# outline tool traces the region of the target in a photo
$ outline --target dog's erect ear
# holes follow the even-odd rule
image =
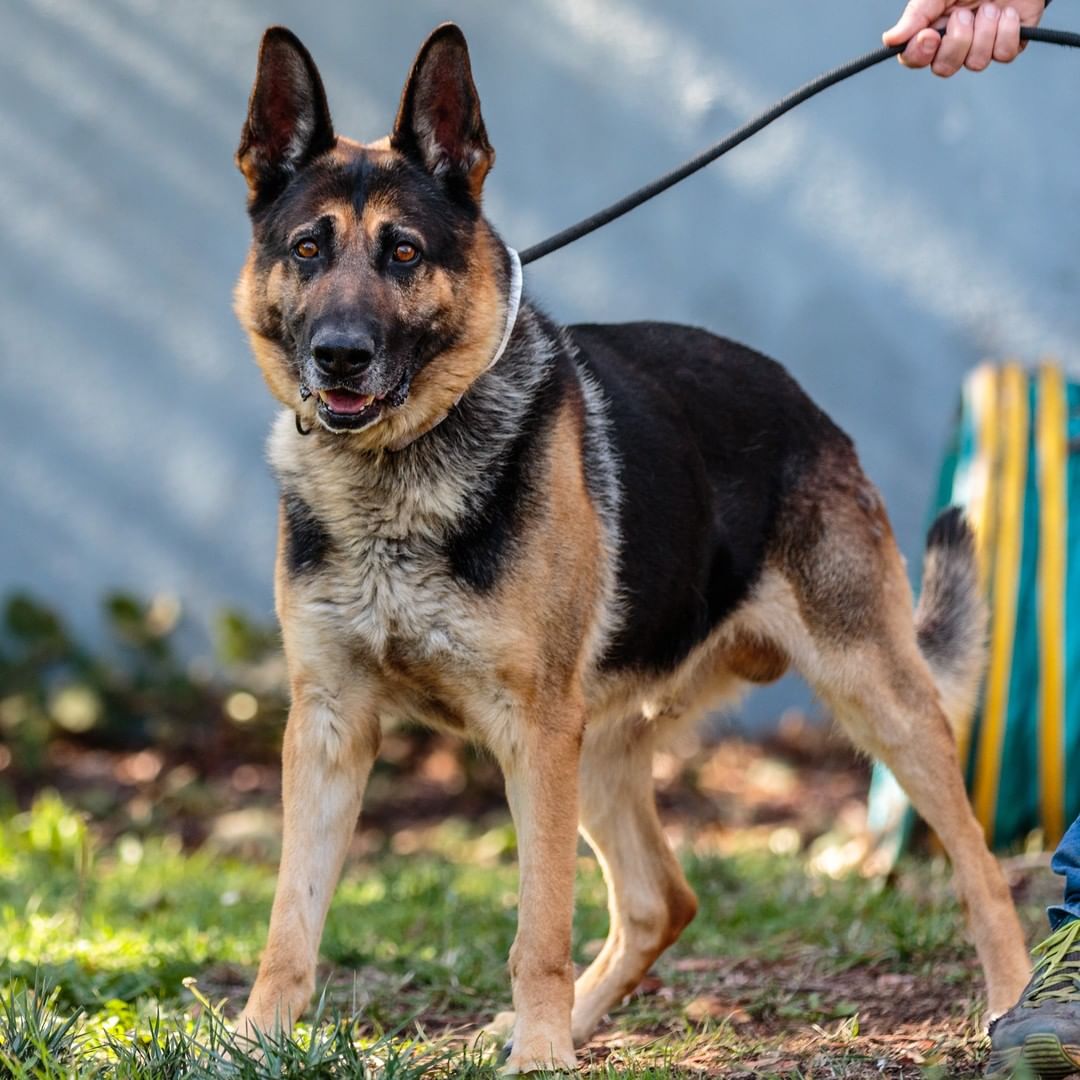
[[[392,146],[421,163],[428,171],[452,184],[463,184],[471,197],[478,201],[484,180],[494,161],[494,152],[489,142],[480,110],[479,98],[472,76],[467,45],[462,31],[451,22],[435,29],[421,47],[404,88],[391,140]]]
[[[247,180],[253,201],[271,198],[281,190],[295,171],[333,145],[334,134],[323,85],[315,64],[307,50],[292,32],[282,27],[271,27],[264,33],[260,47],[257,72],[236,158],[237,163]]]

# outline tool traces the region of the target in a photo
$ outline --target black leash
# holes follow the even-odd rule
[[[797,106],[833,86],[900,54],[906,45],[879,48],[819,76],[785,97],[711,147],[664,175],[575,224],[520,252],[520,260],[523,265],[536,261],[583,237],[622,216],[698,171],[733,149]],[[1026,27],[1021,29],[1021,39],[1080,49],[1080,33]]]
[[[523,267],[582,238],[622,216],[670,188],[724,155],[799,105],[833,86],[900,54],[907,44],[880,48],[848,62],[817,77],[786,96],[714,145],[667,173],[599,211],[519,253],[520,262]],[[1023,27],[1020,39],[1080,49],[1080,33],[1048,29]],[[305,429],[297,412],[296,427],[301,436],[309,434],[311,429]],[[305,400],[311,393],[300,391]]]

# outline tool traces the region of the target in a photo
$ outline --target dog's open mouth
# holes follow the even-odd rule
[[[370,394],[362,394],[342,388],[321,391],[317,392],[321,403],[334,413],[345,415],[357,415],[371,407],[374,402],[382,399]]]
[[[344,388],[318,389],[317,394],[319,400],[318,411],[323,422],[332,429],[355,429],[371,422],[381,413],[385,399],[384,396],[364,394]]]

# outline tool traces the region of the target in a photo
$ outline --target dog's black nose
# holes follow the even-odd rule
[[[339,328],[324,328],[316,331],[311,340],[311,353],[316,369],[328,379],[348,379],[361,373],[371,364],[374,353],[374,339],[367,330],[343,330]]]

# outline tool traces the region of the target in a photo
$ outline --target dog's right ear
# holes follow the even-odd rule
[[[299,39],[285,27],[275,26],[264,32],[260,47],[257,72],[236,158],[237,164],[247,180],[252,204],[274,198],[298,169],[334,145],[334,134],[324,88],[314,61]]]

